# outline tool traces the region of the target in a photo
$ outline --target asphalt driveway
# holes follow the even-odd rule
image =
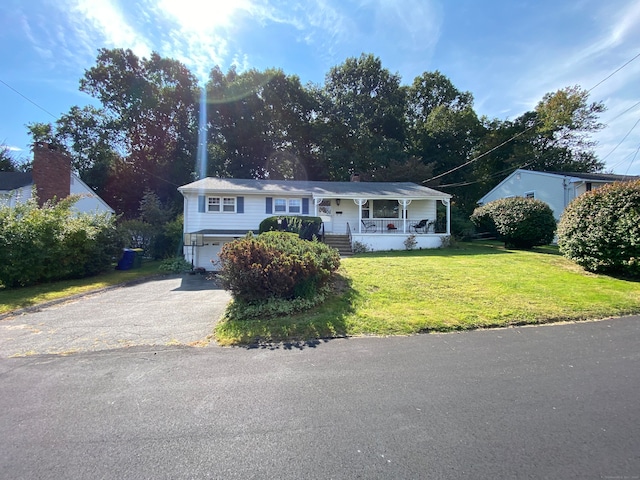
[[[142,345],[192,345],[205,342],[213,330],[214,325],[221,317],[230,298],[229,293],[218,287],[215,282],[200,275],[184,275],[163,277],[132,285],[118,287],[53,305],[43,307],[39,310],[15,315],[0,320],[0,357],[5,357],[42,354],[63,354],[90,351],[96,351]]]

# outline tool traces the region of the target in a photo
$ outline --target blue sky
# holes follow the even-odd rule
[[[202,79],[216,63],[224,70],[235,64],[238,69],[278,67],[306,82],[321,84],[330,68],[364,52],[380,56],[384,67],[401,75],[404,84],[410,84],[421,72],[438,70],[450,78],[456,87],[474,94],[476,113],[493,118],[512,119],[535,106],[545,93],[576,84],[591,90],[591,101],[603,101],[608,109],[600,118],[608,126],[594,137],[599,143],[597,152],[612,172],[640,175],[640,80],[640,57],[634,60],[600,85],[596,85],[640,53],[640,2],[633,0],[518,1],[514,0],[169,0],[4,0],[0,6],[0,82],[0,142],[9,146],[17,158],[29,158],[27,122],[52,122],[72,106],[92,103],[92,99],[78,90],[78,83],[85,70],[94,65],[98,48],[128,47],[142,57],[153,51],[182,61]]]

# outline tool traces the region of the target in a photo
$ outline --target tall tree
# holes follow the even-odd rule
[[[379,170],[387,167],[392,160],[399,161],[406,160],[407,156],[404,149],[405,133],[405,89],[401,87],[399,75],[391,73],[383,67],[379,58],[364,54],[357,58],[349,58],[341,65],[332,68],[327,75],[322,93],[320,114],[316,121],[322,159],[327,168],[330,178],[334,180],[348,180],[351,173],[360,173],[365,179],[376,180]]]
[[[121,156],[114,161],[125,164],[115,165],[106,188],[114,198],[119,198],[118,206],[129,216],[134,216],[143,193],[147,188],[157,193],[163,202],[180,202],[176,187],[189,181],[195,168],[195,154],[197,138],[197,81],[191,72],[182,64],[176,60],[164,58],[153,52],[149,58],[138,58],[131,50],[115,49],[100,49],[95,67],[86,71],[80,83],[81,90],[97,98],[102,104],[110,128],[119,134],[111,139],[115,142],[114,148]]]
[[[239,74],[233,67],[225,75],[218,66],[211,71],[207,89],[209,144],[209,173],[226,176],[252,178],[287,178],[294,179],[313,178],[318,174],[312,153],[313,143],[311,120],[316,109],[314,98],[301,84],[298,77],[285,75],[281,70],[269,69],[264,71],[250,70]]]
[[[410,139],[410,150],[413,155],[422,159],[424,163],[432,166],[434,175],[442,174],[465,162],[472,156],[478,140],[483,131],[473,107],[473,97],[471,93],[458,90],[449,79],[438,71],[426,72],[416,78],[408,89],[408,106],[407,111]],[[468,172],[455,172],[443,179],[445,184],[464,181]],[[437,185],[440,181],[431,184]]]

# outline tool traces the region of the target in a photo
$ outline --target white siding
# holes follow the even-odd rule
[[[32,185],[28,185],[12,191],[0,191],[0,205],[8,206],[11,208],[15,207],[18,203],[24,203],[32,197]]]
[[[575,196],[570,188],[565,192],[564,178],[557,175],[531,171],[518,170],[505,179],[505,180],[481,199],[483,204],[499,199],[510,197],[525,197],[528,192],[534,192],[535,198],[543,201],[549,205],[558,221],[567,203]]]
[[[70,180],[70,193],[82,196],[75,204],[73,208],[82,213],[101,213],[105,212],[114,213],[113,209],[108,205],[89,187],[81,180],[76,175],[72,174]]]

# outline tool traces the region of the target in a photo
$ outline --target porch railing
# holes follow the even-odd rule
[[[392,218],[394,219],[363,219],[361,229],[355,228],[355,232],[383,234],[405,234],[409,233],[422,234],[432,234],[437,233],[435,226],[435,221],[431,219],[406,219],[406,230],[404,230],[405,224],[403,219]],[[426,220],[426,222],[421,221]]]

